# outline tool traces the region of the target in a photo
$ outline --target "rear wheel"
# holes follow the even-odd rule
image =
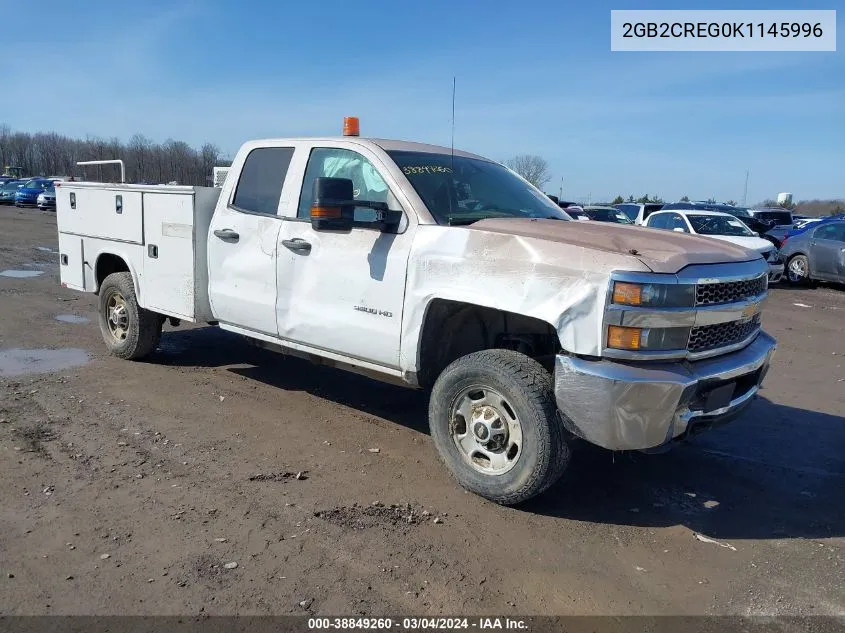
[[[538,363],[525,355],[509,350],[486,350],[462,357],[447,367],[436,381],[432,391],[429,412],[431,434],[441,459],[461,486],[498,504],[513,505],[542,493],[560,477],[569,460],[570,453],[554,402],[551,375]]]
[[[795,255],[788,260],[787,265],[787,278],[790,284],[797,285],[804,285],[808,284],[810,280],[809,271],[809,265],[808,258],[804,255]]]
[[[155,350],[160,340],[162,328],[162,319],[158,314],[140,307],[138,304],[131,272],[119,272],[108,275],[101,285],[99,295],[99,322],[103,338],[111,354],[120,358],[132,360],[143,358]]]

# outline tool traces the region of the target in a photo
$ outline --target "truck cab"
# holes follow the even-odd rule
[[[767,294],[767,265],[757,252],[703,238],[606,223],[575,222],[548,197],[505,166],[468,152],[419,143],[359,137],[355,120],[341,137],[255,140],[243,144],[220,188],[59,182],[57,199],[63,286],[98,294],[102,335],[111,353],[129,360],[155,353],[164,320],[212,323],[265,347],[430,392],[429,420],[433,441],[443,462],[463,487],[499,503],[515,504],[541,493],[560,477],[568,463],[570,443],[579,439],[613,450],[646,450],[667,446],[701,428],[731,420],[752,402],[768,368],[776,343],[761,330],[760,314]]]

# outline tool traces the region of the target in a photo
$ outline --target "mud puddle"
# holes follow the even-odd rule
[[[48,373],[67,369],[85,364],[91,359],[85,350],[74,348],[63,348],[61,349],[14,349],[0,350],[0,377],[9,377],[30,374]]]
[[[54,316],[55,320],[66,323],[81,324],[87,323],[90,321],[87,317],[77,315],[69,314],[61,314]]]
[[[44,273],[43,271],[31,270],[4,270],[0,272],[0,276],[8,277],[13,278],[29,278],[36,277]]]

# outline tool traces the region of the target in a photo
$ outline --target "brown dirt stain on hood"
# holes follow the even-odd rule
[[[654,272],[674,274],[689,265],[742,262],[760,259],[760,254],[743,247],[711,238],[656,229],[593,221],[565,221],[549,219],[517,219],[504,218],[482,220],[467,227],[475,230],[514,235],[573,245],[589,249],[634,256]]]

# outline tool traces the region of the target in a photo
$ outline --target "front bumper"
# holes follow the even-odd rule
[[[693,362],[627,363],[604,360],[588,360],[566,355],[557,355],[555,370],[555,394],[558,407],[569,430],[592,443],[611,450],[640,450],[658,447],[700,428],[730,421],[745,409],[757,394],[776,347],[776,341],[762,330],[754,341],[741,350],[713,358]]]
[[[783,262],[773,262],[769,264],[769,271],[768,280],[770,284],[777,283],[781,281],[784,274],[784,266]]]

